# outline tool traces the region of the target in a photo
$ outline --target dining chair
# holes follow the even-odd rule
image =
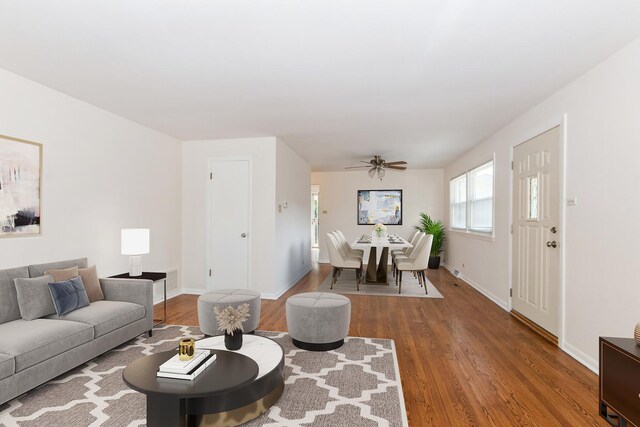
[[[426,283],[425,271],[428,267],[429,256],[433,240],[433,235],[429,234],[424,238],[420,240],[416,249],[412,254],[416,255],[413,257],[399,259],[396,264],[397,272],[396,279],[399,289],[399,295],[401,292],[403,271],[410,271],[415,273],[421,286],[423,286],[425,290],[425,294],[428,294]]]
[[[359,291],[359,286],[362,279],[363,268],[362,267],[362,258],[356,257],[344,257],[340,250],[340,246],[335,235],[331,233],[327,233],[327,246],[328,246],[330,262],[333,268],[332,280],[330,289],[333,289],[333,285],[337,282],[338,277],[343,269],[354,269],[356,274],[356,283],[357,291]]]
[[[426,234],[422,232],[418,232],[414,237],[411,242],[412,247],[406,248],[405,252],[392,254],[392,267],[393,277],[396,277],[397,273],[396,263],[398,259],[403,259],[411,257],[420,243],[422,239],[425,239]]]
[[[419,235],[422,232],[418,230],[414,230],[414,231],[411,235],[407,241],[413,246],[414,246]],[[400,249],[395,249],[390,252],[393,257],[394,254],[398,255],[399,254],[406,254],[406,251],[410,248],[404,248]]]
[[[350,256],[356,256],[363,257],[364,255],[364,250],[352,248],[345,236],[340,230],[335,230],[333,234],[337,236],[338,241]]]

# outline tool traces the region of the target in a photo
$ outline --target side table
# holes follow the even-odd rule
[[[166,322],[167,316],[167,274],[164,272],[144,272],[139,276],[132,276],[128,273],[118,274],[119,275],[110,276],[110,278],[138,279],[143,280],[150,280],[154,283],[163,280],[163,301],[164,319],[154,319],[154,327],[162,323]]]

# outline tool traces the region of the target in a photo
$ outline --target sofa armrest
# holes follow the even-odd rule
[[[122,301],[134,303],[141,305],[145,308],[145,313],[148,330],[152,330],[153,326],[153,283],[151,280],[139,279],[128,279],[106,278],[100,278],[100,284],[106,300],[117,301]]]

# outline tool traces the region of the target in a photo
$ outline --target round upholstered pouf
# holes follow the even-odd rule
[[[222,289],[205,293],[198,298],[198,315],[201,331],[206,335],[210,336],[223,335],[223,331],[218,330],[218,324],[214,312],[214,307],[218,306],[222,309],[232,305],[235,309],[238,305],[245,303],[249,303],[250,316],[243,325],[244,333],[252,332],[257,328],[260,318],[261,301],[259,292],[243,289]]]
[[[286,301],[286,317],[289,334],[295,346],[302,349],[314,351],[326,351],[336,349],[343,345],[344,339],[348,334],[350,322],[351,308],[351,302],[347,297],[333,293],[311,292],[293,295]]]

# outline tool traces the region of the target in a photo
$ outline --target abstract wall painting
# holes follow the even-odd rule
[[[0,135],[0,237],[15,237],[41,234],[41,186],[42,164],[42,145],[37,143]]]
[[[402,225],[402,190],[358,190],[358,225],[373,225],[379,223],[386,225]]]

